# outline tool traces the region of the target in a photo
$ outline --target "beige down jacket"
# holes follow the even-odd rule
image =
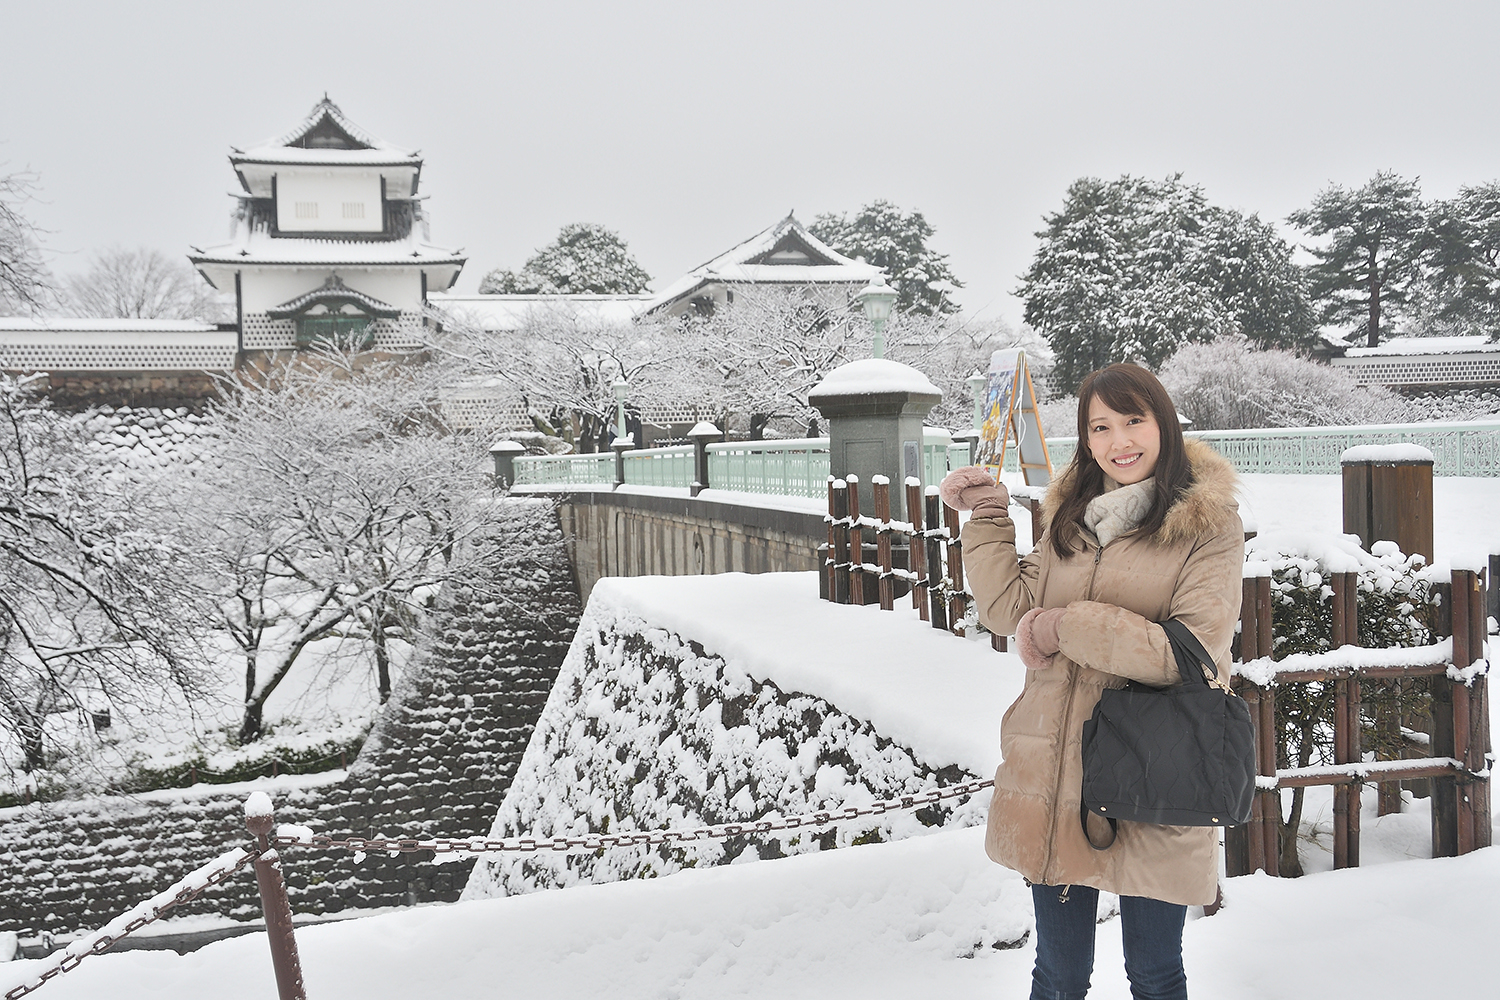
[[[1104,851],[1095,850],[1084,836],[1078,813],[1082,775],[1081,732],[1105,687],[1121,687],[1130,679],[1163,687],[1179,677],[1165,632],[1156,622],[1176,617],[1189,627],[1215,659],[1221,679],[1227,682],[1231,645],[1242,594],[1243,531],[1235,500],[1236,478],[1232,466],[1205,444],[1188,438],[1186,445],[1194,480],[1153,536],[1128,531],[1101,549],[1091,531],[1080,528],[1081,551],[1060,559],[1046,536],[1026,558],[1017,560],[1014,525],[1010,517],[971,518],[963,530],[964,563],[982,624],[999,634],[1010,635],[1023,614],[1034,607],[1068,607],[1058,626],[1060,652],[1047,669],[1028,671],[1022,694],[1005,713],[1001,725],[1002,762],[996,773],[985,846],[991,859],[1042,885],[1082,884],[1119,894],[1148,897],[1178,904],[1208,904],[1216,898],[1218,829],[1120,822],[1116,841]],[[1049,491],[1043,507],[1047,521],[1069,487],[1070,468]],[[1093,816],[1095,842],[1108,842],[1108,824]]]

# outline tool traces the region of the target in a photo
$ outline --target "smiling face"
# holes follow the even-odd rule
[[[1160,427],[1151,413],[1120,413],[1110,407],[1096,394],[1089,404],[1088,427],[1088,444],[1093,458],[1111,480],[1122,486],[1141,482],[1153,475],[1160,452]]]

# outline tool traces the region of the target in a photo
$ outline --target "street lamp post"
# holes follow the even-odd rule
[[[878,275],[854,296],[861,306],[873,329],[873,358],[884,358],[884,329],[891,315],[894,302],[898,293],[887,285],[883,275]]]
[[[624,378],[618,378],[613,382],[612,387],[617,404],[617,426],[616,430],[618,438],[624,438],[626,434],[625,402],[628,397],[630,385]]]

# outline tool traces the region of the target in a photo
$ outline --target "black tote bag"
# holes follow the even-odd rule
[[[1255,785],[1255,740],[1248,705],[1231,692],[1209,684],[1204,671],[1217,672],[1211,657],[1188,628],[1175,619],[1163,623],[1181,675],[1181,683],[1161,689],[1133,682],[1121,689],[1105,689],[1091,718],[1083,727],[1083,782],[1080,815],[1087,837],[1087,811],[1110,820],[1112,829],[1118,820],[1180,826],[1236,826],[1249,820]]]

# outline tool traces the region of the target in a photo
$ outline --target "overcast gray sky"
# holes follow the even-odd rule
[[[1183,173],[1215,202],[1279,220],[1331,181],[1355,186],[1381,168],[1420,178],[1428,198],[1500,176],[1500,5],[1492,2],[1025,3],[715,2],[595,3],[293,2],[90,3],[1,0],[6,93],[0,104],[0,171],[35,170],[43,201],[30,207],[60,272],[80,270],[89,251],[112,243],[178,252],[225,239],[235,179],[225,160],[229,146],[259,142],[296,124],[326,91],[356,123],[392,142],[423,150],[434,243],[465,248],[471,259],[457,289],[471,291],[488,268],[517,266],[568,222],[594,221],[619,231],[659,287],[795,209],[802,220],[883,198],[924,213],[965,288],[958,297],[966,310],[1020,320],[1014,289],[1035,248],[1035,232],[1076,177]]]

